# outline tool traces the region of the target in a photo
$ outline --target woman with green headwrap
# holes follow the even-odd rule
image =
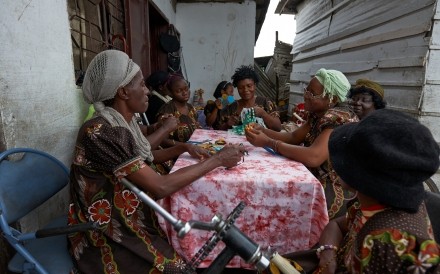
[[[334,128],[347,123],[359,121],[356,115],[348,106],[339,103],[346,101],[346,96],[350,88],[350,84],[344,74],[335,70],[329,70],[321,68],[316,73],[306,88],[304,88],[304,109],[310,113],[307,122],[293,132],[278,132],[255,125],[246,129],[246,138],[252,144],[259,147],[270,147],[276,152],[286,157],[304,164],[320,181],[324,187],[327,201],[328,214],[331,219],[344,213],[345,208],[343,205],[347,195],[343,190],[329,161],[328,144],[329,137]]]

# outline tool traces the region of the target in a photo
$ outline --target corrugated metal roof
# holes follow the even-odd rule
[[[256,60],[254,66],[260,78],[260,82],[257,88],[257,95],[268,97],[275,102],[289,97],[289,91],[290,87],[289,82],[290,73],[292,69],[291,63],[292,57],[291,51],[292,45],[280,41],[276,41],[276,45],[274,51],[274,55],[271,57],[261,57]],[[266,61],[266,64],[258,64],[258,61],[262,61]],[[277,90],[279,91],[277,95]]]

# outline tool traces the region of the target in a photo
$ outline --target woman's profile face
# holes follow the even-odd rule
[[[189,89],[188,84],[185,79],[178,79],[172,84],[170,92],[171,92],[171,96],[173,97],[173,100],[180,102],[187,102],[189,99],[190,93]]]
[[[249,79],[245,79],[238,81],[237,86],[237,88],[240,98],[246,101],[251,99],[254,97],[256,86],[254,81],[255,80],[247,78]]]
[[[132,80],[132,81],[123,88],[128,91],[127,94],[128,96],[127,103],[129,107],[133,113],[142,113],[146,111],[148,107],[148,101],[149,89],[146,87],[144,79],[141,71],[139,71]]]
[[[317,113],[329,110],[329,105],[330,101],[327,95],[323,97],[324,87],[314,76],[304,90],[304,110],[313,113]]]

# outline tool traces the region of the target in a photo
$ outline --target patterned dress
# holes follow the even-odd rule
[[[218,118],[218,123],[216,122],[217,129],[219,129],[221,125],[226,124],[229,119],[230,116],[236,116],[240,117],[240,113],[237,112],[238,108],[238,102],[240,101],[236,101],[222,109],[217,118]],[[280,117],[275,105],[272,101],[267,98],[259,96],[255,97],[255,102],[254,106],[263,108],[269,115]]]
[[[429,218],[424,203],[421,204],[417,213],[412,214],[378,205],[362,209],[357,201],[349,207],[347,217],[349,232],[345,237],[338,253],[339,265],[338,273],[345,273],[356,274],[361,273],[370,274],[387,273],[391,274],[404,273],[420,274],[425,273],[440,273],[440,246],[435,242]]]
[[[345,212],[344,197],[354,196],[343,189],[333,168],[329,159],[327,160],[317,168],[309,168],[309,169],[321,183],[324,187],[327,203],[328,214],[330,219],[343,215]],[[312,145],[314,141],[321,133],[324,129],[333,129],[341,125],[352,122],[357,122],[359,121],[355,113],[350,110],[347,106],[338,106],[338,105],[330,109],[320,118],[310,112],[309,117],[309,121],[311,128],[304,141],[304,146],[308,147]]]
[[[112,127],[104,118],[98,117],[86,122],[81,128],[78,135],[73,163],[71,167],[70,182],[70,189],[71,199],[68,223],[72,225],[92,221],[99,224],[99,229],[87,232],[73,233],[69,235],[70,251],[76,262],[76,268],[82,273],[178,273],[177,269],[184,267],[184,262],[175,252],[169,244],[163,232],[160,228],[154,211],[140,200],[137,195],[120,183],[118,179],[144,168],[149,168],[135,151],[135,141],[128,129],[121,127]]]
[[[198,114],[196,109],[191,104],[187,103],[189,111],[188,115],[181,114],[177,109],[174,104],[172,100],[164,105],[163,105],[159,111],[158,116],[165,114],[173,114],[179,121],[178,128],[174,131],[170,133],[170,138],[181,142],[185,142],[189,140],[191,136],[195,129],[202,128],[198,122]]]
[[[207,117],[211,115],[211,114],[217,107],[216,102],[212,100],[208,100],[208,101],[205,107],[204,108],[204,113],[205,117]],[[218,125],[219,121],[218,117],[220,113],[220,110],[218,110],[216,119],[212,125],[212,128],[218,128]]]

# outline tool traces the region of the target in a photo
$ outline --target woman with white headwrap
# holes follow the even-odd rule
[[[83,85],[83,90],[86,101],[94,105],[96,112],[95,116],[83,124],[78,133],[74,160],[71,167],[71,199],[68,224],[85,223],[91,221],[99,224],[99,230],[69,234],[69,240],[71,253],[76,261],[76,268],[82,273],[177,273],[178,268],[184,267],[184,262],[168,243],[165,235],[159,227],[154,211],[140,201],[136,195],[119,182],[121,178],[126,178],[157,199],[167,196],[187,185],[216,167],[222,166],[229,167],[235,166],[240,160],[243,153],[242,148],[237,146],[227,146],[216,155],[198,164],[181,169],[169,175],[161,176],[147,165],[154,157],[148,141],[142,133],[133,114],[146,112],[149,91],[145,86],[143,76],[138,66],[122,51],[108,50],[98,54],[91,62],[87,70]],[[186,149],[182,146],[175,146],[170,151],[183,153]]]
[[[247,140],[255,146],[266,147],[270,147],[277,153],[296,161],[303,163],[320,181],[324,187],[327,201],[328,214],[331,219],[344,213],[344,198],[347,194],[343,190],[329,161],[328,144],[329,137],[334,128],[347,123],[359,121],[356,115],[348,106],[340,103],[345,101],[348,92],[351,86],[344,74],[335,70],[322,69],[318,70],[306,88],[304,88],[304,109],[309,112],[308,121],[293,132],[278,132],[255,125],[253,129],[249,127],[246,131]]]

